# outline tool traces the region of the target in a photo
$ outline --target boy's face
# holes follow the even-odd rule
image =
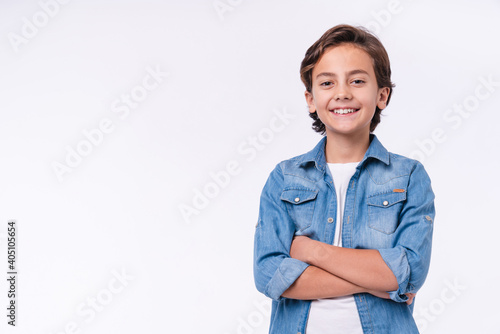
[[[311,113],[317,112],[318,116],[325,126],[327,136],[338,134],[352,136],[365,135],[370,132],[370,124],[377,106],[381,109],[385,108],[390,89],[388,87],[378,88],[372,60],[367,52],[351,44],[344,44],[326,50],[315,66],[312,72],[312,92],[305,92],[306,99]]]

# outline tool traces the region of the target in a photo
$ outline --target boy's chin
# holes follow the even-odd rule
[[[335,137],[336,136],[343,136],[341,137],[350,136],[356,138],[368,136],[370,134],[370,130],[369,126],[367,127],[362,128],[342,127],[330,127],[326,132],[327,135]]]

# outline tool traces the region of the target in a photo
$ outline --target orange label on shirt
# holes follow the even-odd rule
[[[403,189],[394,189],[393,192],[402,193],[406,191]]]

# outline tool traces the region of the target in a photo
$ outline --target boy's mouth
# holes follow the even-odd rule
[[[358,109],[352,108],[342,108],[344,109],[338,108],[340,109],[334,109],[330,111],[336,114],[342,115],[344,114],[348,114],[356,112],[360,110],[358,107]]]

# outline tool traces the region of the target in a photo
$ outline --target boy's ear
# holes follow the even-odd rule
[[[388,87],[384,87],[379,89],[379,98],[377,102],[377,107],[381,110],[386,108],[387,104],[388,96],[389,98],[390,88]]]
[[[314,103],[314,98],[311,92],[310,92],[306,90],[305,93],[306,103],[307,101],[309,111],[310,113],[314,113],[316,111],[316,107]]]

